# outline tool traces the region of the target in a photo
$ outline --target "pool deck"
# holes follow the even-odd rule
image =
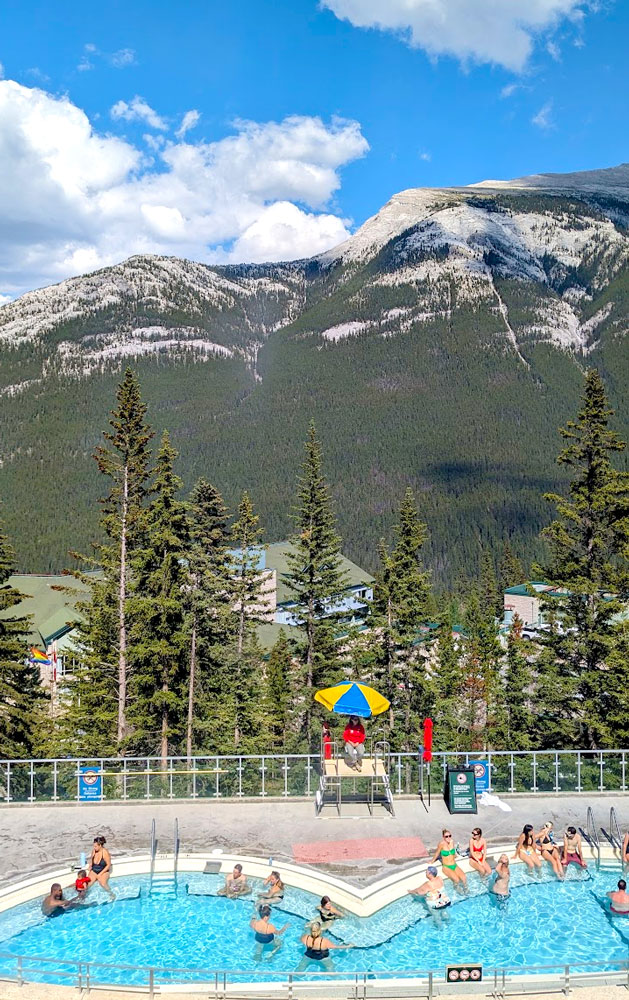
[[[450,816],[441,797],[434,796],[428,813],[417,798],[395,798],[395,818],[378,805],[371,817],[365,804],[345,802],[341,818],[329,806],[316,818],[312,800],[190,800],[0,806],[0,885],[77,860],[81,850],[89,854],[94,836],[104,834],[113,856],[148,852],[151,822],[155,817],[159,852],[171,852],[174,820],[178,818],[181,848],[184,852],[221,850],[272,859],[277,867],[298,857],[302,865],[311,850],[311,867],[343,878],[360,887],[417,862],[422,842],[431,854],[445,826],[452,830],[455,841],[466,847],[472,827],[480,825],[489,844],[514,840],[526,821],[538,826],[551,819],[559,836],[566,825],[584,826],[587,806],[592,806],[596,825],[607,827],[610,807],[614,804],[622,830],[629,826],[629,794],[551,794],[501,796],[511,807],[511,813],[480,805],[477,815]]]

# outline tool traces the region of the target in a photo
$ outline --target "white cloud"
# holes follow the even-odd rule
[[[536,114],[532,117],[531,122],[542,130],[549,130],[555,128],[552,114],[553,110],[553,101],[548,101],[542,106]]]
[[[111,54],[108,58],[112,65],[116,68],[121,69],[135,64],[136,60],[134,50],[129,48],[123,48]]]
[[[422,161],[429,162],[432,160],[432,154],[429,152],[424,151],[419,153],[419,157]]]
[[[110,114],[113,119],[122,119],[126,121],[142,121],[151,127],[160,130],[166,130],[168,127],[164,119],[155,112],[142,97],[137,95],[128,103],[122,100],[114,104],[110,110]]]
[[[554,61],[561,61],[561,53],[558,44],[551,40],[549,40],[546,45],[546,49],[549,54]]]
[[[83,55],[79,63],[76,68],[80,72],[84,72],[89,71],[94,69],[94,64],[88,59],[87,55]]]
[[[293,259],[328,249],[348,236],[347,222],[331,211],[329,203],[340,186],[340,168],[366,153],[368,146],[357,122],[340,120],[325,123],[316,117],[294,116],[277,123],[236,122],[233,134],[215,142],[165,142],[153,150],[155,164],[148,162],[141,148],[122,138],[95,133],[86,114],[69,100],[9,81],[0,82],[0,280],[3,293],[15,293],[119,261],[135,253],[173,254],[203,261]]]
[[[500,98],[505,99],[511,97],[518,90],[520,85],[516,83],[511,83],[503,87],[500,92]]]
[[[449,55],[464,61],[495,63],[518,72],[524,69],[538,36],[555,28],[565,18],[575,22],[583,20],[584,0],[387,0],[386,4],[381,0],[321,0],[323,6],[329,9],[338,17],[349,21],[357,27],[394,31],[401,34],[411,46],[423,49],[431,56]]]
[[[12,301],[12,296],[0,293],[0,307]]]
[[[196,126],[200,119],[201,115],[199,111],[195,109],[192,109],[185,112],[180,125],[175,134],[178,138],[182,138],[188,131]]]

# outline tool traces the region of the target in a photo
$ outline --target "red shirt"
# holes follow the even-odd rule
[[[356,726],[352,725],[349,721],[346,726],[343,735],[344,741],[356,744],[362,744],[365,740],[365,731],[361,722],[359,721]]]
[[[84,877],[80,877],[76,879],[75,884],[75,888],[77,891],[81,891],[85,888],[90,884],[90,880],[88,876]]]

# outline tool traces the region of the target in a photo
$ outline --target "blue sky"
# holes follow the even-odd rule
[[[572,0],[248,0],[230,4],[213,0],[111,2],[101,5],[4,0],[0,17],[0,154],[5,165],[0,182],[0,293],[7,296],[141,252],[173,253],[208,261],[299,257],[330,247],[377,210],[394,193],[408,187],[463,184],[542,171],[568,171],[613,165],[629,159],[626,45],[629,28],[629,4],[618,2],[579,3]]]

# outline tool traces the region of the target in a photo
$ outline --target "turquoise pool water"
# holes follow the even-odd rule
[[[451,892],[454,903],[439,926],[428,917],[423,903],[408,895],[367,920],[351,917],[339,921],[329,936],[338,943],[353,941],[357,948],[332,953],[335,972],[365,972],[443,969],[447,963],[481,962],[485,967],[569,964],[628,961],[629,955],[629,918],[610,917],[598,901],[615,885],[620,873],[609,868],[584,874],[572,868],[565,883],[558,883],[548,871],[532,876],[515,865],[510,900],[499,906],[478,876],[470,877],[470,896],[464,899]],[[288,922],[282,948],[271,960],[255,965],[253,935],[248,925],[253,910],[252,899],[227,900],[214,895],[222,880],[218,876],[180,872],[176,898],[149,897],[147,876],[113,878],[111,883],[119,898],[110,904],[98,886],[92,890],[88,905],[51,920],[42,918],[38,899],[0,914],[0,953],[83,961],[166,967],[188,970],[171,974],[172,981],[195,980],[194,969],[259,970],[259,974],[296,969],[304,950],[299,940],[306,920],[314,918],[317,898],[298,889],[287,889],[282,911],[274,910],[276,927]],[[146,982],[146,973],[120,970],[98,970],[96,978],[105,982]],[[59,966],[43,967],[34,961],[25,965],[25,978],[59,982]],[[8,969],[12,962],[0,955],[0,968]]]

